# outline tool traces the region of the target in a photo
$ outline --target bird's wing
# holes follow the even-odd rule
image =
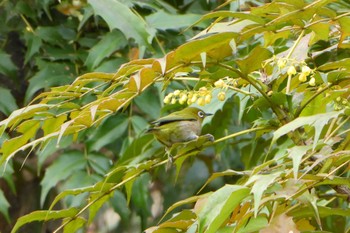
[[[160,126],[169,123],[179,121],[194,121],[198,120],[196,118],[191,116],[187,116],[183,114],[182,114],[173,113],[169,115],[158,119],[158,120],[151,122],[152,125]]]

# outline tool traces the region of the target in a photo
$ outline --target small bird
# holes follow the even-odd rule
[[[168,148],[171,148],[173,144],[191,141],[196,139],[200,136],[201,132],[202,124],[204,117],[214,115],[210,113],[206,113],[200,109],[193,107],[188,107],[182,110],[174,112],[155,121],[151,123],[151,127],[147,131],[147,132],[153,133],[157,140]]]

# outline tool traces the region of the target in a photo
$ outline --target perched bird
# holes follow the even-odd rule
[[[200,135],[202,126],[201,125],[205,117],[212,115],[194,107],[189,107],[182,110],[174,112],[155,121],[151,123],[151,127],[146,131],[152,133],[153,133],[157,140],[168,148],[170,148],[173,144],[177,143],[186,142],[197,139]]]

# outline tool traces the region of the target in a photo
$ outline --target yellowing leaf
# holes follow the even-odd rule
[[[267,227],[259,231],[261,233],[300,233],[300,232],[297,228],[295,223],[294,222],[292,217],[290,217],[283,213],[284,214],[279,215],[274,217]]]
[[[144,89],[151,85],[155,81],[156,75],[156,74],[153,69],[149,68],[144,68],[139,71],[140,83],[140,87],[141,91],[146,90]]]
[[[67,116],[65,115],[61,115],[57,117],[54,117],[44,120],[44,122],[42,126],[43,132],[44,130],[44,135],[47,135],[58,130],[63,123],[67,118]]]
[[[21,136],[11,138],[11,139],[5,141],[2,146],[1,150],[3,154],[3,155],[0,160],[0,164],[9,156],[15,151],[27,143],[30,138],[34,137],[40,125],[40,122],[36,120],[31,120],[23,122],[18,129],[22,134]]]
[[[129,78],[128,89],[129,91],[139,93],[141,84],[139,83],[141,83],[139,74],[136,74],[134,75]]]

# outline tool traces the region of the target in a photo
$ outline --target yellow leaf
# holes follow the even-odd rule
[[[276,216],[274,216],[274,217],[267,227],[266,227],[258,232],[262,233],[300,233],[300,232],[297,228],[295,223],[294,222],[292,217],[290,217],[283,213],[283,214]]]

